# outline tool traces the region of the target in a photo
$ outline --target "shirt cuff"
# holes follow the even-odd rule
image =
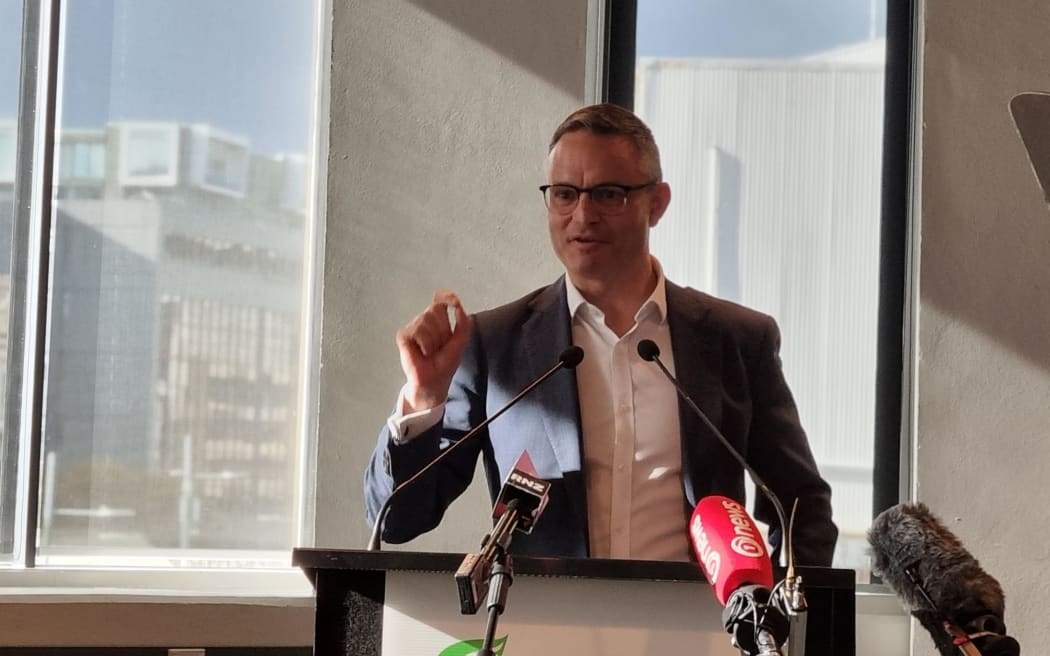
[[[441,422],[446,404],[442,403],[432,408],[403,415],[405,390],[403,386],[397,400],[394,413],[386,420],[392,441],[398,445],[406,444],[414,438]]]

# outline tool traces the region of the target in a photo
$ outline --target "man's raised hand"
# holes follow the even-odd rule
[[[406,377],[403,413],[408,413],[433,408],[446,400],[451,381],[460,363],[470,336],[471,322],[459,299],[452,291],[438,289],[435,293],[432,304],[397,332],[396,339],[402,368]],[[450,317],[450,309],[455,319],[454,324]]]

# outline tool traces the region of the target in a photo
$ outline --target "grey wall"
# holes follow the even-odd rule
[[[1017,92],[1050,90],[1050,49],[1045,33],[1050,22],[1050,5],[1039,0],[927,0],[924,75],[921,244],[916,411],[917,433],[913,478],[918,497],[936,510],[992,574],[1001,580],[1007,596],[1007,625],[1027,649],[1045,643],[1050,634],[1041,610],[1048,556],[1046,520],[1050,497],[1045,475],[1050,458],[1050,306],[1050,214],[1011,118],[1007,104]]]
[[[316,531],[317,546],[364,547],[368,537],[361,494],[362,472],[403,380],[394,343],[394,332],[428,304],[436,287],[458,291],[468,311],[483,309],[523,294],[553,279],[561,270],[549,250],[544,207],[536,187],[544,182],[543,164],[550,132],[584,97],[587,0],[521,0],[450,2],[431,0],[371,0],[336,4],[331,87],[331,123],[324,282]],[[477,477],[471,492],[452,506],[442,528],[412,543],[413,550],[471,551],[488,529],[488,502]]]

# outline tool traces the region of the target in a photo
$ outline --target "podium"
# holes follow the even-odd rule
[[[495,652],[513,656],[544,654],[640,656],[646,654],[684,653],[711,656],[740,656],[722,627],[720,606],[696,563],[513,557],[513,574],[506,610],[499,620]],[[474,652],[484,636],[485,609],[474,615],[462,615],[453,574],[464,557],[460,554],[311,549],[295,549],[292,564],[302,568],[314,586],[316,597],[315,656],[465,656]],[[855,587],[853,570],[800,567],[809,608],[806,656],[853,656],[855,652]]]

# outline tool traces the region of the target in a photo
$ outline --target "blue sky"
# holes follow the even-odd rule
[[[314,18],[310,2],[303,0],[79,0],[66,2],[64,72],[61,106],[63,128],[97,128],[113,120],[173,120],[186,123],[203,122],[249,139],[252,150],[262,153],[304,152],[309,142],[312,94]],[[19,15],[20,0],[0,0],[0,115],[13,115],[17,104]]]
[[[62,106],[64,128],[97,128],[118,120],[168,120],[206,123],[249,139],[252,150],[265,154],[306,151],[313,97],[308,81],[313,73],[313,15],[308,0],[77,0],[65,2],[65,61]],[[638,55],[643,56],[793,57],[867,39],[869,33],[871,2],[875,1],[880,36],[885,19],[885,0],[638,0]],[[15,116],[22,0],[0,0],[0,118]]]
[[[13,117],[17,101],[20,50],[21,16],[22,0],[0,0],[0,119]]]
[[[884,34],[886,0],[638,0],[637,52],[638,56],[674,56],[764,58],[796,57],[868,39],[872,21],[870,17],[874,7],[877,37]]]

